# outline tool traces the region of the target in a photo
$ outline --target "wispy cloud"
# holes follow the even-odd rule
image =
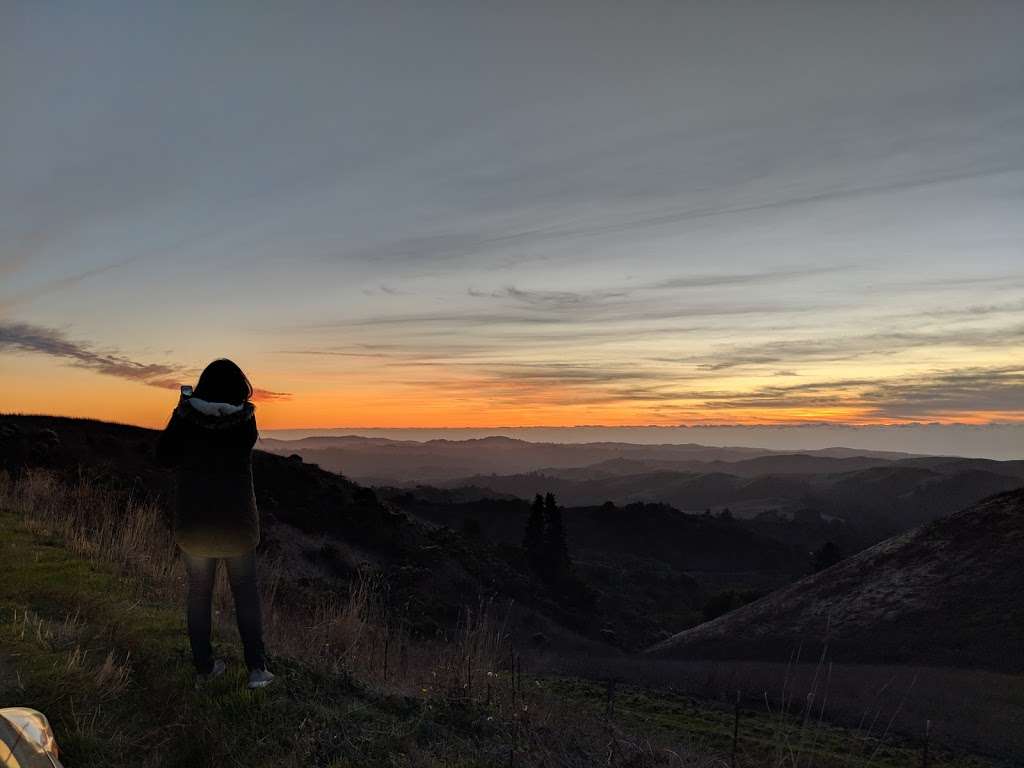
[[[517,304],[549,311],[577,310],[581,308],[606,303],[610,300],[627,298],[631,291],[616,289],[605,289],[589,291],[560,291],[523,289],[512,286],[507,286],[501,289],[490,291],[482,291],[473,288],[467,289],[467,294],[474,297],[508,299]]]
[[[488,371],[455,379],[406,379],[402,382],[415,389],[427,387],[449,399],[478,403],[485,402],[493,405],[527,407],[598,405],[651,401],[680,401],[680,395],[675,382],[656,383],[647,381],[650,377],[632,376],[627,372],[615,371],[553,371],[521,375],[509,372]],[[608,386],[617,382],[630,382],[623,386]]]
[[[167,363],[143,363],[132,359],[117,350],[104,351],[85,341],[69,339],[66,333],[59,329],[19,322],[0,322],[0,353],[32,353],[45,355],[65,361],[71,365],[101,374],[165,389],[177,389],[182,382],[192,380],[197,376],[198,371],[183,365]],[[254,388],[254,400],[261,401],[290,399],[290,393]]]
[[[980,366],[951,369],[939,369],[923,374],[913,374],[881,380],[863,378],[807,382],[789,386],[765,386],[742,393],[719,391],[700,391],[692,393],[702,408],[717,411],[761,411],[803,409],[831,409],[842,407],[861,411],[864,418],[903,420],[930,418],[942,419],[989,414],[1024,413],[1024,366]]]
[[[362,289],[362,293],[369,296],[378,295],[412,295],[411,292],[401,290],[384,283],[380,283],[375,287],[370,287]]]
[[[791,194],[769,195],[746,202],[694,204],[686,200],[661,202],[674,203],[673,210],[652,213],[620,212],[616,214],[603,213],[588,223],[569,225],[557,223],[530,227],[512,226],[486,221],[475,228],[411,235],[380,242],[343,253],[345,259],[435,265],[448,261],[458,261],[515,248],[521,255],[527,247],[562,241],[584,240],[672,227],[688,222],[816,205],[837,201],[843,201],[978,179],[1019,173],[1024,167],[1013,162],[956,168],[930,173],[913,172],[867,183],[841,185],[831,184]],[[516,259],[523,262],[527,257],[520,255]]]
[[[406,377],[401,383],[415,390],[426,388],[451,400],[521,407],[623,406],[635,413],[650,413],[666,418],[705,420],[713,413],[718,421],[742,423],[756,413],[759,421],[792,421],[794,412],[802,422],[808,413],[845,413],[850,422],[950,420],[1005,419],[1024,412],[1024,369],[1019,366],[995,366],[942,369],[881,379],[865,377],[805,381],[789,384],[768,384],[741,390],[708,387],[714,380],[708,372],[683,372],[645,368],[629,368],[606,364],[532,363],[524,365],[476,367],[452,377],[432,378]],[[793,372],[776,371],[774,377],[789,377]]]
[[[382,343],[378,344],[362,343],[336,347],[285,349],[276,349],[274,353],[299,356],[332,357],[379,360],[381,365],[400,365],[425,362],[446,362],[453,359],[492,355],[495,350],[492,344],[435,344],[427,348],[415,343]]]
[[[1024,323],[1000,328],[952,328],[931,332],[885,332],[857,335],[776,341],[758,344],[731,346],[707,355],[675,358],[659,357],[652,359],[663,362],[696,363],[701,370],[720,371],[748,365],[766,365],[789,364],[810,361],[845,361],[869,356],[880,357],[897,355],[911,349],[932,349],[955,346],[977,349],[1016,346],[1024,343]]]
[[[1024,365],[998,367],[977,367],[938,371],[926,376],[905,378],[900,380],[880,382],[864,393],[864,401],[880,414],[909,418],[980,412],[1015,413],[1024,414]]]
[[[133,257],[86,270],[70,275],[45,281],[14,295],[0,299],[0,312],[7,311],[40,297],[76,286],[89,279],[127,265],[137,260],[138,256]]]
[[[0,352],[22,352],[37,353],[62,359],[77,367],[84,368],[102,374],[163,388],[176,388],[184,372],[181,366],[167,364],[139,363],[118,352],[100,352],[89,343],[71,340],[61,330],[24,323],[2,322],[0,326]]]
[[[605,306],[612,302],[626,300],[641,292],[711,288],[735,286],[751,286],[775,282],[781,282],[850,270],[846,265],[815,268],[779,269],[770,271],[682,275],[623,287],[611,287],[582,291],[525,289],[511,284],[495,290],[468,289],[467,294],[474,297],[508,300],[518,305],[549,311],[576,311],[582,308]],[[650,297],[636,297],[637,302],[647,301]]]
[[[293,397],[291,393],[268,390],[258,388],[254,388],[252,399],[256,402],[289,400]]]
[[[559,326],[587,324],[603,325],[700,318],[740,316],[798,314],[837,308],[808,302],[800,304],[765,301],[711,301],[682,303],[672,300],[634,299],[597,301],[585,298],[575,302],[571,297],[551,297],[549,301],[537,296],[531,296],[531,309],[492,311],[450,310],[373,315],[302,326],[307,330],[328,330],[366,328],[395,328],[404,333],[465,333],[467,328],[479,329],[501,326]],[[628,327],[619,333],[630,333]]]
[[[750,286],[812,277],[852,270],[850,266],[837,266],[814,267],[795,269],[781,269],[757,272],[683,275],[637,286],[646,289],[681,289],[738,286]]]

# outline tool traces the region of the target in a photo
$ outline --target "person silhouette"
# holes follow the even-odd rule
[[[187,625],[198,687],[225,671],[225,661],[214,657],[211,641],[212,595],[218,561],[225,561],[234,602],[238,629],[249,674],[248,688],[260,688],[270,683],[275,677],[267,668],[256,574],[256,548],[260,540],[260,525],[253,484],[251,453],[258,436],[252,386],[242,370],[233,361],[222,358],[212,361],[202,373],[194,389],[185,385],[168,423],[158,438],[155,451],[158,464],[176,469],[177,493],[172,526],[174,540],[185,562],[188,576]]]

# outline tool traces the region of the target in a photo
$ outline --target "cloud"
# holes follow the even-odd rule
[[[47,355],[69,361],[72,365],[99,373],[163,388],[176,388],[183,373],[181,366],[163,364],[146,364],[134,361],[117,352],[99,352],[87,343],[70,340],[60,330],[24,323],[1,322],[0,327],[0,352],[29,352]]]
[[[785,304],[768,301],[740,301],[736,302],[714,301],[681,303],[670,299],[611,299],[600,301],[584,298],[576,302],[571,296],[542,298],[534,292],[530,297],[531,305],[520,310],[487,311],[457,310],[374,315],[302,326],[302,330],[322,330],[366,328],[393,329],[404,334],[449,334],[464,335],[467,330],[508,326],[521,326],[562,328],[586,324],[607,325],[708,317],[744,316],[801,313],[837,308],[811,304]],[[631,328],[621,328],[620,333],[623,339],[633,332]]]
[[[692,274],[678,276],[622,288],[607,288],[579,291],[523,289],[512,285],[490,291],[468,288],[467,294],[474,297],[508,299],[519,305],[552,311],[575,310],[607,305],[614,300],[625,300],[639,292],[735,286],[745,286],[797,279],[848,270],[850,267],[835,266],[816,268],[782,269],[767,271],[740,273]],[[646,302],[641,298],[637,298],[636,302]]]
[[[88,342],[70,340],[62,330],[20,322],[0,322],[0,353],[33,353],[46,355],[66,361],[71,365],[101,374],[165,389],[177,389],[182,382],[196,378],[197,371],[177,364],[157,363],[142,363],[131,359],[116,351],[100,351]],[[292,396],[288,393],[255,388],[254,399],[263,401],[287,399]]]
[[[645,289],[679,289],[752,285],[798,279],[849,270],[849,266],[832,266],[828,267],[789,269],[744,273],[732,273],[683,275],[646,284],[638,287]]]
[[[255,402],[260,402],[280,400],[289,400],[293,397],[291,393],[254,388],[252,399]]]
[[[579,224],[540,224],[530,227],[502,225],[491,221],[452,231],[409,235],[368,245],[339,254],[335,257],[358,262],[395,262],[419,265],[441,266],[445,262],[461,262],[475,256],[516,249],[518,256],[511,263],[519,263],[534,258],[524,254],[527,248],[565,241],[585,240],[660,228],[669,228],[686,222],[801,207],[836,201],[855,200],[872,196],[1017,173],[1024,169],[1019,163],[1001,162],[982,166],[968,166],[927,173],[906,173],[901,177],[843,185],[831,185],[792,194],[769,196],[748,202],[697,205],[671,198],[665,200],[674,210],[645,213],[625,212],[614,214],[605,211],[590,222]],[[729,284],[711,282],[707,285]]]
[[[646,385],[639,383],[624,388],[610,388],[603,386],[610,380],[616,380],[615,375],[583,374],[558,378],[553,374],[549,376],[528,376],[521,378],[486,374],[452,380],[422,379],[406,379],[402,382],[417,388],[429,387],[432,391],[443,394],[448,399],[476,402],[484,401],[492,405],[509,405],[530,408],[590,405],[602,405],[632,401],[664,400],[677,401],[681,398],[679,393],[661,391],[666,385]]]
[[[384,294],[385,295],[412,295],[411,292],[400,290],[381,282],[376,288],[364,288],[361,292],[365,295],[371,296]]]
[[[704,356],[659,359],[665,361],[697,363],[700,370],[719,371],[750,365],[763,365],[792,364],[804,361],[844,361],[870,356],[892,356],[911,349],[959,346],[978,349],[1014,346],[1024,343],[1024,324],[1000,328],[954,328],[933,332],[901,332],[897,331],[829,338],[786,340],[753,345],[736,346]]]
[[[838,200],[858,198],[903,190],[909,190],[965,180],[1016,173],[1023,169],[1021,165],[1001,164],[988,167],[963,169],[931,174],[910,175],[905,178],[843,187],[837,187],[739,205],[716,205],[686,209],[664,214],[637,217],[630,220],[589,227],[563,230],[559,236],[590,236],[628,230],[661,226],[693,220],[809,205]]]
[[[980,414],[1011,414],[1024,412],[1024,366],[980,366],[950,369],[938,369],[922,374],[911,374],[883,380],[863,379],[826,380],[789,386],[765,386],[741,393],[717,391],[693,392],[692,396],[699,400],[701,407],[717,411],[736,410],[775,410],[829,408],[859,409],[868,418],[910,419],[970,417]]]
[[[555,385],[566,383],[579,384],[605,384],[623,381],[649,381],[661,378],[676,380],[676,375],[662,372],[594,364],[550,362],[548,363],[520,363],[502,368],[483,368],[482,373],[493,380],[517,383],[537,383]]]
[[[769,295],[752,299],[745,296],[728,299],[704,295],[681,301],[672,291],[723,286],[748,286],[802,278],[847,268],[839,267],[777,269],[753,272],[682,275],[625,287],[613,286],[582,290],[529,289],[513,284],[487,290],[471,286],[464,291],[472,299],[498,301],[501,306],[479,309],[473,306],[450,306],[437,310],[361,314],[347,319],[303,325],[292,329],[303,333],[341,331],[361,338],[360,349],[330,347],[279,351],[292,354],[319,354],[346,357],[415,358],[448,356],[449,338],[471,338],[492,344],[473,347],[483,353],[560,344],[617,343],[623,340],[729,331],[745,332],[754,321],[760,331],[791,329],[793,324],[768,323],[767,316],[808,315],[817,311],[832,311],[843,307],[833,301],[827,304]],[[417,340],[396,346],[396,354],[380,354],[380,349],[395,338]],[[735,318],[731,325],[723,324],[722,318]]]
[[[605,289],[581,292],[577,291],[560,291],[520,289],[514,286],[507,286],[501,289],[487,292],[470,288],[467,292],[469,296],[511,299],[518,304],[553,311],[573,310],[604,303],[612,299],[620,299],[628,297],[631,292],[618,289]]]
[[[710,378],[708,373],[620,367],[614,365],[541,362],[502,366],[478,366],[448,378],[403,377],[402,383],[414,389],[426,389],[450,399],[520,407],[559,407],[633,404],[635,408],[665,416],[705,421],[712,413],[725,422],[748,419],[751,412],[759,413],[764,421],[788,420],[786,412],[799,411],[803,422],[816,410],[826,413],[847,412],[851,421],[975,420],[979,418],[1006,420],[1024,411],[1024,366],[1000,366],[941,369],[880,380],[864,377],[764,385],[741,391],[701,387]],[[791,376],[791,371],[777,371],[776,376]]]
[[[880,414],[910,418],[975,412],[1024,413],[1024,365],[999,367],[975,367],[933,372],[929,375],[882,382],[868,389],[863,396],[865,402]]]
[[[382,343],[376,344],[365,343],[353,344],[342,347],[287,349],[273,350],[277,354],[349,358],[378,360],[382,366],[395,365],[437,364],[454,365],[460,359],[492,356],[495,352],[494,344],[455,344],[449,343],[433,344],[427,347],[414,343]]]
[[[6,311],[45,295],[73,287],[88,279],[125,266],[139,259],[140,255],[86,270],[64,277],[48,280],[34,287],[27,289],[16,295],[0,299],[0,311]],[[0,275],[4,271],[0,269]]]
[[[328,349],[300,349],[298,350],[273,350],[277,354],[301,355],[310,356],[344,357],[367,358],[389,358],[393,356],[385,352],[362,351],[351,351]]]
[[[402,383],[415,388],[426,388],[456,398],[470,400],[485,399],[489,402],[525,406],[595,405],[630,402],[663,401],[677,402],[689,397],[683,386],[687,382],[706,379],[708,375],[697,372],[681,373],[677,371],[601,363],[526,362],[504,365],[466,363],[468,370],[460,371],[456,378],[426,378],[404,377]],[[447,362],[440,367],[451,368]]]

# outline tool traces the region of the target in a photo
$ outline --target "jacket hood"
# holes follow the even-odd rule
[[[193,396],[189,397],[182,396],[175,410],[183,419],[202,427],[210,429],[220,429],[236,425],[253,417],[254,407],[252,403],[247,401],[240,405],[220,402],[208,401]]]

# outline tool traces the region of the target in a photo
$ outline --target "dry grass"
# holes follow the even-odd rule
[[[0,480],[0,498],[7,507],[20,514],[28,527],[37,532],[57,537],[71,551],[88,558],[114,563],[128,576],[143,576],[151,585],[165,588],[169,595],[177,581],[180,568],[174,545],[159,507],[151,503],[141,503],[130,497],[123,499],[119,494],[97,488],[85,481],[66,486],[48,471],[29,470],[15,483],[5,475]]]
[[[348,595],[321,598],[312,610],[298,609],[278,600],[278,587],[285,571],[282,561],[260,563],[260,587],[266,643],[276,657],[299,660],[324,675],[345,675],[383,696],[418,700],[422,709],[406,731],[393,725],[385,738],[405,755],[402,764],[427,766],[496,761],[517,766],[689,766],[701,768],[719,763],[679,745],[660,745],[649,739],[629,735],[600,718],[581,718],[579,711],[545,689],[523,684],[521,655],[512,647],[508,627],[509,611],[488,600],[465,606],[457,628],[448,636],[412,642],[403,617],[387,610],[382,598],[385,587],[370,573],[355,581]],[[68,486],[44,470],[28,470],[16,482],[0,472],[0,505],[17,513],[30,531],[59,540],[64,547],[85,558],[113,564],[138,591],[184,606],[185,572],[160,508],[80,482]],[[131,659],[117,659],[111,651],[104,659],[94,660],[77,644],[70,644],[64,657],[65,670],[89,675],[101,700],[115,695],[131,681]],[[61,642],[82,626],[78,614],[72,615],[60,624],[26,613],[18,624],[21,634],[35,633],[43,643]],[[219,569],[213,600],[214,620],[224,632],[231,632],[232,598],[224,569]],[[434,717],[457,720],[470,731],[424,748],[420,732],[437,728]],[[97,709],[75,716],[75,733],[92,734]]]
[[[1024,708],[1024,677],[971,669],[838,663],[826,657],[809,660],[799,658],[795,650],[789,662],[674,660],[640,657],[552,659],[541,668],[543,673],[598,678],[613,677],[646,688],[731,704],[741,690],[744,706],[777,716],[785,709],[810,725],[821,719],[849,727],[861,744],[876,748],[883,733],[889,742],[903,737],[919,743],[928,727],[932,739],[952,748],[996,754],[1024,755],[1024,733],[1019,726]],[[814,734],[808,734],[805,750],[813,747]]]
[[[53,663],[54,669],[65,675],[75,675],[78,686],[83,684],[96,701],[102,702],[117,697],[132,681],[132,668],[130,654],[125,654],[123,659],[110,648],[103,660],[95,661],[91,656],[86,641],[89,636],[89,629],[77,610],[68,614],[60,621],[49,620],[27,609],[22,611],[14,610],[11,622],[5,626],[16,640],[33,642],[49,651],[59,652],[58,660]]]
[[[403,616],[387,609],[383,586],[371,572],[355,580],[348,595],[322,596],[311,609],[298,608],[278,599],[286,565],[279,560],[260,563],[260,587],[266,640],[273,657],[299,661],[320,675],[347,677],[382,700],[416,701],[411,719],[390,722],[380,739],[394,748],[391,764],[414,766],[460,765],[669,767],[706,768],[729,765],[728,749],[680,729],[646,728],[590,706],[535,674],[524,674],[524,663],[534,665],[511,644],[510,606],[482,600],[464,606],[459,624],[447,637],[412,641]],[[184,608],[184,569],[160,508],[83,484],[63,485],[45,471],[28,471],[16,483],[0,472],[0,505],[17,513],[28,527],[88,559],[112,563],[138,589]],[[810,668],[795,657],[786,667],[780,695],[762,695],[771,746],[739,764],[793,768],[843,764],[819,759],[826,740],[836,735],[825,726],[835,702],[836,669],[824,653]],[[66,670],[89,678],[99,700],[115,696],[132,682],[132,659],[109,652],[104,658],[89,658],[79,642],[85,625],[77,611],[56,623],[25,611],[14,623],[21,635],[63,650]],[[611,677],[712,696],[743,690],[744,706],[761,697],[763,677],[741,686],[736,679],[705,681],[703,692],[692,676],[721,674],[719,669],[686,670],[690,676],[684,685],[683,666],[650,660],[580,660],[556,669],[531,668],[530,673],[567,673],[593,679]],[[892,690],[866,708],[859,732],[868,759],[849,765],[872,765],[897,719],[890,706]],[[233,632],[232,599],[223,567],[215,588],[214,609],[221,631]],[[336,739],[335,734],[312,732],[305,736],[312,741]],[[88,713],[77,726],[90,728]]]
[[[372,573],[356,580],[347,596],[322,595],[312,610],[296,609],[276,599],[285,566],[279,559],[260,564],[260,590],[266,643],[277,654],[300,659],[329,674],[350,673],[391,693],[411,694],[426,689],[454,698],[472,698],[472,692],[486,689],[487,673],[495,671],[508,656],[507,615],[500,620],[491,601],[466,606],[455,633],[432,642],[411,643],[404,619],[386,610],[382,598],[384,587]],[[114,564],[122,573],[136,578],[145,591],[183,606],[185,571],[159,507],[104,491],[82,482],[67,487],[46,471],[29,470],[16,483],[0,473],[0,503],[19,514],[31,531],[59,539],[65,547],[82,556]],[[219,568],[212,602],[215,619],[229,630],[234,602],[224,568]]]

